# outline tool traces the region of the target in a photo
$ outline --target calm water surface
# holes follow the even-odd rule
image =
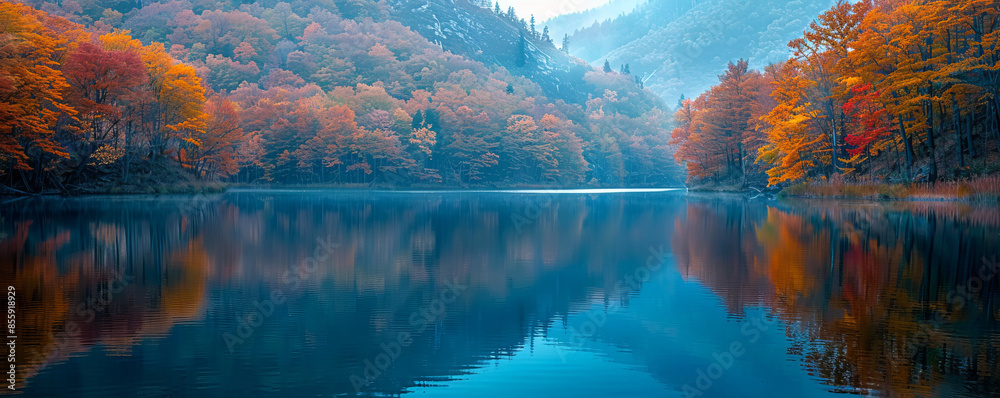
[[[122,197],[20,199],[0,205],[0,260],[2,283],[17,288],[17,387],[26,396],[315,397],[355,396],[488,397],[821,397],[851,394],[866,396],[998,396],[1000,387],[1000,270],[995,261],[1000,245],[1000,216],[996,208],[950,204],[745,201],[738,197],[700,196],[676,192],[528,192],[418,193],[240,191],[211,196]]]

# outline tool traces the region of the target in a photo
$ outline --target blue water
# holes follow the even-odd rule
[[[997,396],[1000,386],[996,261],[1000,216],[995,208],[953,204],[747,200],[738,196],[704,196],[669,190],[538,191],[506,192],[235,191],[220,195],[19,199],[0,205],[0,254],[3,282],[17,290],[18,347],[16,388],[27,396],[314,397],[357,396],[501,397],[821,397],[848,394],[880,396]]]

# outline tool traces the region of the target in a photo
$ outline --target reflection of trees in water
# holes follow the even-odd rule
[[[42,356],[49,365],[100,342],[114,354],[154,356],[152,349],[132,350],[145,337],[171,335],[156,342],[162,366],[135,369],[129,378],[153,385],[171,385],[172,377],[222,372],[220,381],[235,394],[276,387],[291,395],[354,391],[348,377],[363,373],[365,359],[372,359],[402,331],[414,332],[414,341],[370,389],[394,394],[409,386],[446,378],[513,353],[553,321],[611,291],[616,280],[645,262],[649,247],[667,244],[678,198],[557,197],[526,225],[515,224],[511,216],[524,214],[535,199],[482,195],[455,198],[352,194],[334,199],[330,195],[231,193],[191,208],[176,198],[161,201],[95,200],[33,202],[0,228],[10,231],[3,250],[20,258],[14,278],[27,294],[32,285],[47,295],[33,293],[30,306],[54,308],[28,327],[32,336],[58,335],[68,320],[77,319],[73,306],[106,290],[108,277],[133,274],[136,279],[63,350],[48,349]],[[292,296],[232,354],[219,336],[236,328],[235,320],[276,289]],[[409,316],[436,297],[449,281],[472,286],[447,307],[447,316],[418,334]],[[339,243],[331,258],[306,276],[301,289],[291,291],[283,281],[285,273],[315,252],[317,237]],[[199,328],[171,328],[172,324],[199,321]],[[41,347],[52,346],[42,338],[32,344]],[[25,278],[36,274],[45,277],[33,283]],[[25,313],[44,313],[22,305]]]
[[[419,383],[433,383],[511,354],[528,342],[533,334],[587,301],[589,292],[610,290],[620,273],[629,272],[646,260],[648,246],[667,244],[673,206],[646,199],[633,203],[604,198],[569,197],[557,198],[527,225],[518,228],[511,216],[521,215],[530,199],[486,195],[435,199],[383,196],[353,196],[334,201],[323,195],[265,198],[256,208],[242,204],[256,199],[257,195],[237,195],[230,204],[238,204],[239,212],[220,212],[252,221],[263,245],[241,245],[243,261],[241,275],[271,279],[312,253],[314,238],[330,236],[341,245],[331,259],[312,275],[304,295],[323,292],[325,299],[309,297],[289,304],[288,310],[311,315],[285,326],[289,337],[283,346],[245,345],[236,353],[249,361],[254,357],[280,355],[283,349],[301,353],[292,369],[287,369],[285,391],[293,393],[311,393],[306,383],[325,379],[325,391],[354,391],[348,379],[353,373],[363,377],[364,362],[383,352],[379,344],[396,340],[398,332],[413,332],[414,343],[404,349],[391,368],[368,388],[392,394]],[[420,334],[409,316],[436,297],[449,281],[471,286],[447,306],[447,316],[432,323]],[[213,224],[234,228],[207,234],[215,237],[239,233],[242,224],[224,220]],[[251,378],[259,370],[245,367]]]
[[[1000,276],[984,283],[977,293],[968,297],[968,305],[958,305],[955,286],[963,285],[978,275],[984,257],[991,258],[998,252],[997,209],[948,204],[888,204],[794,203],[763,206],[723,200],[699,200],[689,202],[686,220],[677,222],[673,245],[682,274],[700,280],[726,299],[730,312],[739,313],[744,306],[766,305],[787,323],[793,350],[803,356],[806,368],[827,380],[832,386],[886,391],[893,396],[958,395],[1000,391],[996,321]],[[739,250],[718,250],[715,241],[740,242]],[[756,296],[741,292],[767,292]]]
[[[681,276],[700,280],[723,298],[730,313],[741,315],[745,306],[766,306],[785,321],[793,352],[803,357],[804,366],[837,388],[879,389],[900,396],[998,391],[996,325],[998,276],[958,309],[952,289],[978,272],[982,257],[998,250],[996,209],[918,203],[800,206],[793,203],[774,205],[715,198],[558,196],[520,229],[511,216],[524,214],[531,199],[482,195],[465,197],[346,194],[340,197],[318,194],[273,195],[244,192],[189,204],[179,198],[21,201],[0,224],[0,257],[16,261],[2,271],[19,287],[23,353],[38,348],[38,360],[26,357],[29,378],[42,363],[53,364],[101,343],[111,355],[150,356],[160,366],[134,370],[133,380],[168,386],[177,375],[219,374],[215,380],[238,394],[273,388],[299,395],[354,391],[349,379],[401,332],[414,332],[414,341],[370,389],[394,394],[410,386],[442,380],[510,354],[526,344],[536,332],[599,300],[611,301],[614,283],[646,261],[651,246],[671,246]],[[651,347],[670,333],[669,324],[642,323],[604,327],[599,338],[608,345],[645,348],[635,353],[660,380],[671,380],[666,367],[658,377],[656,364],[671,359]],[[277,289],[292,295],[246,342],[231,354],[219,336],[236,328],[234,320]],[[471,286],[420,334],[409,316],[435,298],[449,281]],[[339,243],[331,258],[306,276],[301,289],[289,292],[282,278],[287,271],[315,253],[317,238]],[[121,274],[135,277],[90,323],[74,307],[104,293]],[[78,337],[60,338],[70,321],[80,324]],[[143,339],[156,336],[157,348],[134,349]],[[197,321],[199,327],[175,327]]]
[[[83,201],[55,199],[23,200],[2,209],[10,218],[0,220],[0,228],[6,238],[0,241],[0,258],[13,260],[3,269],[4,279],[17,288],[19,345],[18,372],[19,386],[44,367],[67,360],[71,355],[85,351],[95,344],[101,344],[112,354],[127,355],[135,344],[144,337],[165,335],[174,323],[197,319],[209,268],[198,230],[205,214],[179,202],[147,202],[140,205],[130,201],[103,198]],[[143,216],[155,213],[165,217]]]

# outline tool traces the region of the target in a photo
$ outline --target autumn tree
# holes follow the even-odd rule
[[[499,163],[510,173],[509,178],[525,182],[544,183],[554,181],[558,176],[557,166],[558,162],[555,157],[553,144],[545,140],[551,137],[540,129],[531,116],[521,115],[514,115],[507,120],[506,133],[501,139],[500,144]]]
[[[893,147],[890,139],[893,125],[887,109],[880,102],[880,93],[869,83],[854,87],[851,91],[851,98],[843,106],[843,112],[854,121],[846,126],[845,143],[850,147],[846,150],[850,156],[846,163],[848,170],[852,170],[863,165],[867,168],[870,178],[874,169],[873,160],[881,153]]]
[[[734,179],[745,186],[752,171],[755,156],[751,156],[759,145],[758,133],[754,121],[756,114],[755,102],[759,100],[762,78],[759,72],[750,69],[747,60],[741,60],[736,63],[729,63],[726,72],[719,76],[720,84],[714,87],[695,102],[687,101],[675,116],[681,124],[672,134],[672,143],[680,145],[675,155],[679,161],[687,163],[690,175],[703,178],[710,177],[717,179]]]
[[[182,159],[187,161],[197,176],[204,178],[223,178],[236,174],[240,165],[240,158],[238,152],[241,143],[246,139],[238,112],[231,101],[219,94],[215,94],[207,100],[205,106],[207,120],[204,134],[199,145],[193,146],[183,154]]]
[[[64,74],[71,88],[70,102],[79,113],[77,117],[80,121],[80,135],[74,145],[74,153],[79,159],[78,171],[89,162],[91,154],[100,147],[121,148],[125,145],[125,132],[131,116],[137,116],[131,111],[132,106],[144,99],[144,87],[148,80],[145,66],[137,52],[125,50],[107,50],[94,43],[84,42],[69,54],[62,68]],[[103,159],[101,163],[107,163],[110,159]]]
[[[596,71],[581,73],[594,103],[546,97],[541,86],[528,79],[447,51],[397,22],[388,20],[386,5],[350,5],[346,11],[331,2],[254,4],[228,9],[179,1],[145,4],[137,11],[90,9],[86,27],[20,6],[4,4],[4,35],[0,91],[7,102],[3,103],[2,161],[7,183],[36,191],[70,182],[73,187],[101,182],[104,188],[147,189],[121,186],[157,179],[159,170],[179,167],[198,178],[248,182],[303,183],[372,183],[386,180],[461,185],[568,184],[659,184],[674,166],[660,160],[673,158],[661,101],[628,76]],[[511,9],[507,16],[523,33],[515,63],[526,63],[539,35]],[[58,8],[69,15],[74,14],[70,6]]]
[[[589,164],[583,156],[583,142],[577,135],[571,122],[563,120],[551,114],[546,114],[539,120],[539,125],[543,130],[548,141],[552,142],[555,152],[555,161],[558,166],[560,175],[560,181],[563,185],[572,184],[581,184],[585,182],[585,178],[589,169]]]
[[[183,64],[175,64],[164,73],[158,99],[160,110],[160,117],[163,126],[159,134],[155,135],[152,145],[154,152],[162,154],[181,149],[188,149],[202,145],[202,137],[205,132],[207,116],[204,111],[205,97],[205,91],[193,67]]]
[[[796,61],[789,61],[780,65],[773,65],[767,69],[767,76],[774,88],[771,94],[777,104],[762,120],[767,123],[763,130],[766,136],[766,144],[759,148],[756,160],[767,165],[768,185],[772,185],[803,180],[821,170],[830,163],[832,155],[831,145],[817,124],[822,122],[818,116],[819,111],[810,108],[809,99],[806,97],[810,83],[801,71]]]
[[[842,61],[849,53],[848,43],[856,39],[860,32],[859,26],[869,7],[869,2],[851,2],[839,0],[831,9],[823,13],[811,23],[803,38],[792,40],[789,45],[803,75],[809,83],[806,88],[810,107],[817,111],[816,117],[822,119],[821,126],[829,140],[832,151],[830,175],[840,172],[839,157],[843,141],[841,137],[844,120],[842,105],[846,99],[846,89],[837,83],[838,71],[845,65]]]
[[[62,115],[76,115],[75,111],[64,100],[70,86],[58,68],[58,61],[71,42],[69,38],[50,29],[46,23],[48,19],[41,13],[21,4],[5,2],[0,4],[0,44],[0,160],[5,164],[3,169],[9,171],[17,170],[26,189],[38,189],[40,180],[33,183],[27,180],[24,171],[35,169],[35,177],[42,174],[37,168],[52,159],[65,158],[69,156],[64,147],[54,140],[54,128]]]

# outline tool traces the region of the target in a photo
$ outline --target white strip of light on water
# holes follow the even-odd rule
[[[684,188],[648,188],[626,189],[541,189],[533,190],[529,189],[523,190],[429,190],[400,191],[380,191],[383,192],[412,193],[496,193],[519,194],[607,194],[630,193],[657,193],[679,191],[687,190]]]
[[[659,193],[681,191],[686,191],[686,188],[639,188],[631,189],[627,188],[613,189],[535,189],[505,190],[501,189],[493,190],[390,190],[368,189],[339,189],[335,188],[327,189],[257,189],[236,188],[227,190],[227,192],[279,193],[353,193],[424,194],[432,194],[453,193],[457,194],[470,193],[524,194],[617,194],[640,193]]]

